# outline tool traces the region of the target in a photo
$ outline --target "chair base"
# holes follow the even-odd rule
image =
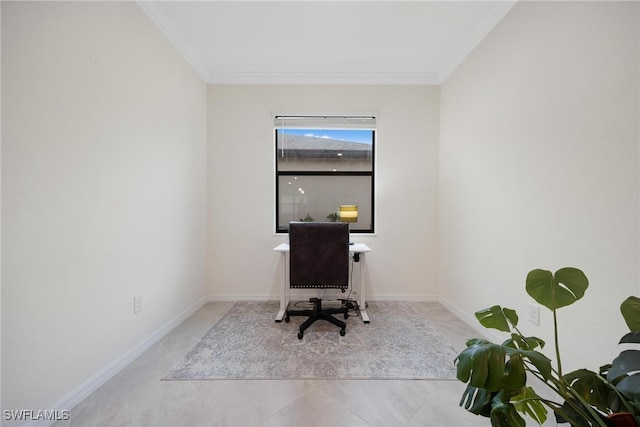
[[[309,318],[303,322],[300,326],[297,338],[302,339],[306,329],[317,320],[325,320],[339,327],[341,336],[344,336],[346,332],[346,323],[332,316],[335,314],[343,314],[345,319],[348,317],[348,308],[345,307],[322,309],[322,300],[319,298],[311,298],[310,300],[314,305],[313,309],[309,310],[286,310],[285,317],[285,322],[290,322],[290,316],[304,316]]]

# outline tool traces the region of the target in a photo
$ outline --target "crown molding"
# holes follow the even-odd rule
[[[296,73],[286,72],[212,72],[204,79],[208,84],[289,84],[314,85],[318,84],[353,85],[439,85],[440,81],[437,73],[345,73],[323,72],[300,72]]]

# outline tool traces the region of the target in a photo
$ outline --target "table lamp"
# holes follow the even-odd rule
[[[339,208],[339,215],[340,221],[350,223],[357,222],[358,214],[357,205],[341,205]]]

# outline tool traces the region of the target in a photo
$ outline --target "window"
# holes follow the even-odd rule
[[[349,221],[350,231],[356,233],[374,233],[374,167],[375,117],[322,117],[276,116],[275,122],[276,176],[276,233],[288,232],[289,221]],[[357,218],[350,220],[340,216],[340,206],[357,206]]]

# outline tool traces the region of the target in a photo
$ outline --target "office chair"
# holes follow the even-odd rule
[[[315,288],[319,289],[336,288],[343,291],[348,287],[349,277],[349,223],[337,222],[290,222],[289,227],[290,260],[289,265],[290,288]],[[348,307],[322,309],[322,300],[318,298],[311,298],[310,302],[314,305],[312,310],[287,310],[285,316],[285,322],[290,322],[290,316],[309,316],[300,326],[297,338],[302,339],[305,330],[317,320],[325,320],[339,327],[341,336],[345,336],[346,323],[332,316],[335,314],[343,314],[344,318],[348,318]]]

